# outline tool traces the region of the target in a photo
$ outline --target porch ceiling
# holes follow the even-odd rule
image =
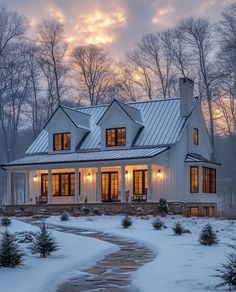
[[[13,161],[3,166],[11,166],[35,165],[44,164],[51,164],[71,162],[84,162],[111,161],[116,160],[135,159],[152,158],[165,151],[169,148],[167,147],[161,147],[159,148],[150,148],[142,149],[144,148],[132,149],[110,150],[105,151],[83,152],[77,153],[50,154],[29,156]]]

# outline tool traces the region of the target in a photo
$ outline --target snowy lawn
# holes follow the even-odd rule
[[[145,265],[136,272],[133,277],[133,285],[138,291],[149,292],[189,292],[216,291],[215,287],[221,279],[211,276],[218,273],[214,270],[220,267],[220,263],[225,262],[225,256],[230,250],[227,244],[236,244],[236,221],[231,221],[215,219],[199,218],[186,218],[179,216],[168,216],[162,219],[168,228],[161,230],[154,230],[152,226],[153,217],[146,217],[147,220],[139,218],[133,218],[133,225],[128,229],[123,229],[120,222],[123,216],[97,216],[93,217],[84,217],[70,218],[70,220],[65,222],[61,222],[59,217],[50,217],[47,222],[64,226],[77,227],[100,230],[144,242],[151,247],[157,252],[157,256],[153,262]],[[220,241],[216,246],[201,246],[198,241],[201,228],[207,223],[211,223]],[[189,234],[184,234],[181,236],[174,235],[171,228],[178,220],[193,233]]]
[[[72,277],[81,273],[80,270],[92,265],[107,254],[118,250],[117,246],[98,240],[76,235],[52,231],[60,249],[47,258],[43,259],[36,255],[32,256],[30,252],[27,248],[28,244],[20,244],[26,254],[25,259],[24,266],[12,269],[8,268],[0,268],[0,291],[5,292],[30,292],[55,291],[57,286],[61,283]],[[38,231],[38,228],[22,222],[12,219],[12,225],[8,227],[9,232],[32,231]],[[4,231],[5,227],[0,226],[0,232]]]

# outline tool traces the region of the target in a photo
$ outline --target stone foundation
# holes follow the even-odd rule
[[[32,216],[36,214],[53,215],[59,215],[62,211],[66,211],[76,216],[83,215],[102,215],[100,214],[111,215],[123,214],[143,216],[148,215],[166,215],[159,211],[158,203],[138,202],[140,203],[105,203],[97,204],[99,203],[81,204],[66,204],[36,205],[18,205],[4,206],[1,210],[2,213],[6,213],[10,216]],[[187,203],[177,203],[169,202],[169,214],[180,214],[188,216],[194,215],[199,216],[216,216],[216,204],[205,204],[197,203],[193,204]],[[191,214],[191,211],[196,210],[193,208],[198,208],[198,214]],[[207,209],[205,208],[209,208],[209,214],[205,214]]]

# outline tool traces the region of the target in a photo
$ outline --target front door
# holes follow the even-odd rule
[[[118,172],[102,172],[102,200],[103,202],[116,201],[118,200]]]

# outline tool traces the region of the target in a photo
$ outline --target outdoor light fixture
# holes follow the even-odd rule
[[[161,170],[159,169],[156,174],[157,178],[159,178],[159,180],[162,176]]]
[[[125,177],[128,178],[128,171],[126,169],[125,173]]]
[[[36,182],[37,182],[38,178],[37,174],[36,173],[33,177],[33,181]]]
[[[92,178],[91,173],[89,173],[87,174],[87,178],[90,182]]]

